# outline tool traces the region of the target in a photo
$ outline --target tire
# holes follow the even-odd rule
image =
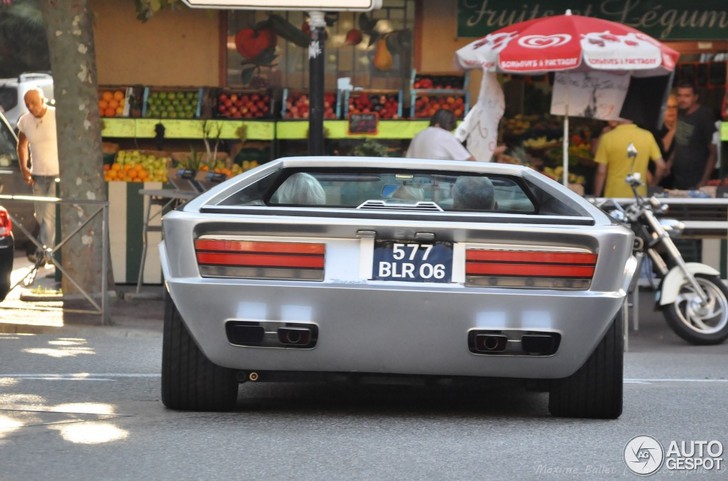
[[[164,321],[161,383],[163,404],[170,409],[200,411],[227,411],[234,408],[237,401],[238,387],[237,374],[235,370],[221,367],[211,362],[201,351],[187,329],[182,318],[168,293],[165,293],[165,314]]]
[[[623,403],[623,368],[624,346],[622,310],[615,317],[610,327],[594,351],[581,368],[569,377],[552,381],[549,396],[549,410],[552,415],[560,417],[615,419],[621,415]]]
[[[677,302],[668,305],[663,308],[663,314],[668,324],[677,335],[689,343],[696,345],[710,345],[722,343],[728,336],[728,288],[718,276],[713,276],[697,274],[695,278],[708,297],[708,301],[704,307],[693,304],[697,296],[691,284],[687,280],[680,287]]]

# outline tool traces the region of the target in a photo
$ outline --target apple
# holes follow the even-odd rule
[[[217,111],[220,117],[249,118],[260,118],[270,115],[271,96],[269,92],[249,93],[251,92],[235,92],[231,93],[223,92],[217,95],[218,110]],[[226,106],[222,110],[220,106]],[[255,106],[255,109],[250,108]]]
[[[290,92],[287,96],[284,112],[284,118],[289,119],[305,119],[309,117],[310,103],[310,99],[308,93],[298,92]],[[336,119],[335,104],[336,106],[336,94],[332,92],[325,92],[323,101],[324,107],[324,119]]]

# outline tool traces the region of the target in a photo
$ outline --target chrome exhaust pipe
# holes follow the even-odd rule
[[[502,334],[480,333],[476,333],[474,337],[474,344],[475,352],[484,353],[496,353],[505,351],[508,344],[508,337]]]
[[[313,338],[311,329],[307,327],[281,327],[277,329],[278,340],[281,344],[290,345],[301,347],[309,346],[312,342],[312,338]]]

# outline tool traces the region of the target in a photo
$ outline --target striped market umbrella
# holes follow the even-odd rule
[[[679,53],[655,39],[629,26],[598,18],[574,15],[568,10],[566,14],[539,18],[513,24],[493,32],[457,50],[454,61],[463,69],[482,68],[484,72],[533,75],[555,72],[559,75],[579,75],[583,77],[585,73],[598,72],[623,77],[653,77],[670,75],[676,67]],[[568,131],[569,103],[567,94],[564,110],[564,184],[568,178]],[[621,109],[621,102],[616,111],[617,115]]]

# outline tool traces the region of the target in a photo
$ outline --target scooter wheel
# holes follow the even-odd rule
[[[680,287],[679,293],[675,302],[664,307],[663,314],[668,324],[676,334],[689,343],[697,345],[712,345],[722,343],[728,336],[728,286],[717,276],[712,276],[699,274],[694,277],[707,296],[707,302],[702,304],[699,296],[691,284],[686,280]]]

